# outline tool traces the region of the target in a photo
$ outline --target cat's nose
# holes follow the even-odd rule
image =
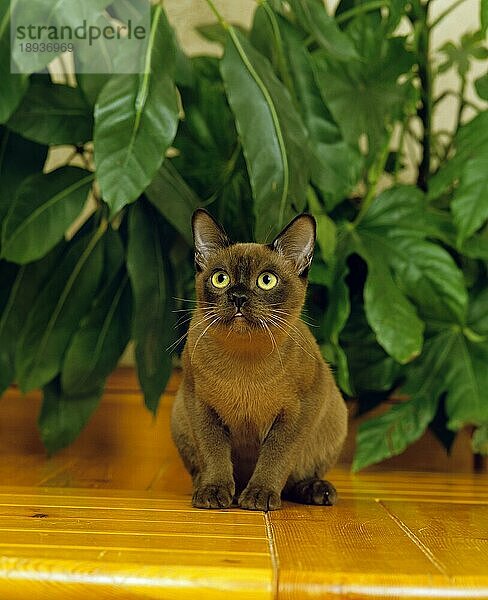
[[[232,293],[232,300],[238,311],[239,311],[248,299],[247,295],[246,295],[242,293],[234,293],[236,292]]]

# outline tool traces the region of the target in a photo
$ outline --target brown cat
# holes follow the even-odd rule
[[[336,462],[346,434],[347,412],[343,399],[312,335],[300,318],[315,241],[315,220],[305,213],[295,218],[270,245],[250,243],[231,243],[224,231],[205,210],[195,211],[192,222],[195,248],[197,306],[192,318],[183,355],[183,379],[172,411],[172,435],[183,461],[193,480],[193,506],[201,508],[225,508],[231,505],[236,493],[240,508],[255,510],[272,510],[281,507],[281,497],[306,504],[331,505],[336,502],[337,494],[332,484],[319,478]]]

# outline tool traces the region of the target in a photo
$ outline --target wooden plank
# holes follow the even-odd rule
[[[392,586],[439,585],[447,583],[446,577],[430,559],[418,548],[377,503],[370,499],[348,499],[331,508],[286,505],[285,509],[269,515],[279,566],[279,599],[284,600],[324,597],[351,584],[376,588],[382,591]]]
[[[35,594],[36,600],[83,600],[91,598],[112,600],[116,599],[195,600],[195,589],[202,600],[228,600],[230,594],[236,600],[272,600],[269,570],[266,565],[226,563],[227,567],[197,561],[185,564],[166,562],[155,564],[130,563],[90,561],[78,555],[75,560],[54,560],[47,558],[32,560],[21,557],[0,556],[0,597],[10,600],[23,600]]]
[[[379,501],[389,516],[403,528],[417,543],[425,548],[441,566],[450,579],[459,584],[471,584],[475,582],[488,588],[488,506],[484,504],[456,504],[455,509],[434,503],[412,501],[407,503],[396,501]]]

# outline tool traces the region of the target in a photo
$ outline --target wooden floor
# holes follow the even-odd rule
[[[99,412],[73,447],[47,461],[34,428],[40,395],[33,393],[23,398],[13,389],[0,402],[0,600],[68,600],[76,598],[200,599],[227,600],[350,598],[488,598],[488,480],[482,475],[381,470],[352,476],[344,466],[336,469],[329,477],[338,487],[341,502],[334,508],[307,507],[286,503],[281,511],[265,514],[239,510],[205,511],[190,508],[191,486],[168,437],[168,416],[178,377],[173,377],[156,420],[143,409],[132,372],[125,370],[112,379]]]

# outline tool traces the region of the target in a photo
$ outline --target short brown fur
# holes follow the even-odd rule
[[[313,336],[300,318],[306,291],[306,272],[310,263],[315,234],[315,222],[306,214],[294,220],[270,246],[258,244],[230,244],[224,232],[204,210],[194,215],[194,233],[196,249],[196,305],[183,354],[183,379],[174,404],[172,416],[172,435],[185,465],[192,476],[194,486],[193,505],[202,508],[223,508],[231,505],[236,494],[241,508],[272,511],[280,506],[282,496],[298,502],[328,505],[336,502],[336,493],[332,484],[319,478],[336,463],[346,434],[347,414],[345,404]],[[257,287],[256,280],[262,272],[276,273],[278,280],[276,287],[266,292]],[[227,288],[218,291],[211,282],[212,274],[223,270],[231,280]]]

